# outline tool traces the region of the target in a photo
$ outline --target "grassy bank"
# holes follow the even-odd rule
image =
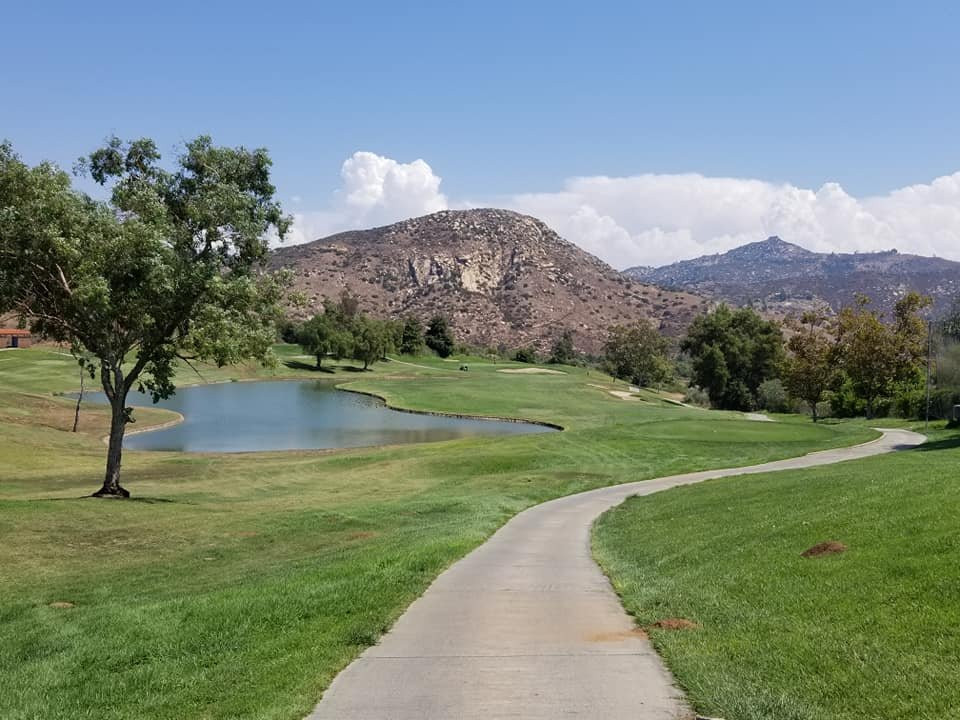
[[[960,535],[956,532],[960,508],[960,434],[937,430],[928,445],[917,450],[814,470],[725,479],[631,500],[603,516],[594,531],[595,554],[640,625],[647,626],[666,618],[684,618],[701,626],[692,630],[649,629],[652,639],[700,711],[729,720],[779,720],[930,719],[948,717],[960,707],[960,603]],[[827,540],[845,544],[846,552],[814,558],[800,557],[803,551]]]
[[[0,718],[297,718],[308,712],[338,670],[373,642],[441,570],[473,548],[516,512],[536,502],[584,489],[694,469],[763,461],[869,439],[871,431],[852,425],[816,427],[807,422],[749,423],[738,416],[677,407],[648,394],[640,401],[612,397],[610,379],[570,367],[562,374],[509,374],[498,371],[525,366],[471,360],[469,373],[436,358],[382,364],[362,375],[340,366],[331,375],[302,368],[295,348],[280,348],[284,361],[275,372],[256,368],[200,369],[211,380],[283,377],[320,378],[384,396],[394,405],[415,409],[529,418],[564,425],[565,432],[332,452],[280,452],[233,455],[127,452],[124,459],[125,485],[135,494],[134,502],[98,501],[82,497],[98,487],[105,453],[99,439],[106,417],[96,408],[85,409],[81,433],[66,432],[73,404],[48,393],[74,389],[76,368],[70,358],[40,351],[0,352],[0,569]],[[137,410],[138,427],[168,419],[168,412]],[[180,379],[198,379],[187,368]]]

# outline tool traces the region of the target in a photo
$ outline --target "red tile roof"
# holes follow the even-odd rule
[[[27,337],[31,335],[30,330],[20,329],[0,328],[0,336],[6,336]]]

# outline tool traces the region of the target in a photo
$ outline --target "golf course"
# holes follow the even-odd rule
[[[563,427],[555,432],[337,450],[298,450],[245,453],[125,452],[124,471],[133,502],[105,502],[88,499],[102,477],[109,408],[84,403],[77,433],[70,432],[79,380],[76,361],[53,347],[0,352],[0,660],[0,716],[7,718],[298,718],[308,714],[339,671],[381,636],[437,576],[525,508],[572,493],[692,471],[754,464],[870,441],[879,435],[862,422],[813,423],[799,416],[777,416],[775,422],[747,421],[741,413],[692,409],[651,390],[635,392],[592,369],[553,366],[553,372],[530,372],[530,366],[472,358],[402,358],[362,373],[345,361],[321,373],[306,368],[294,346],[277,346],[278,366],[179,367],[177,384],[286,379],[311,380],[381,397],[397,409],[535,421]],[[697,708],[738,718],[863,717],[857,696],[869,692],[879,717],[931,717],[959,702],[952,678],[958,656],[954,527],[959,495],[950,472],[960,456],[956,433],[936,429],[923,449],[811,471],[723,479],[632,500],[600,519],[593,550],[628,610],[643,627],[670,616],[690,619],[694,630],[649,630],[655,645]],[[812,560],[799,557],[805,548],[825,539],[846,542],[848,553]],[[151,408],[135,410],[136,431],[179,419],[172,412]]]

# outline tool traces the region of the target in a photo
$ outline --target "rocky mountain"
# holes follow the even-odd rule
[[[336,298],[345,289],[359,295],[366,312],[398,318],[412,313],[424,320],[439,312],[448,316],[460,340],[477,346],[513,348],[531,344],[544,351],[564,327],[574,329],[578,349],[598,353],[609,326],[643,317],[651,319],[667,333],[679,334],[697,312],[707,308],[705,299],[688,293],[664,290],[631,280],[558,235],[538,219],[504,210],[479,209],[441,212],[374,229],[345,232],[305,244],[278,249],[271,253],[270,267],[293,269],[297,287],[307,295],[312,310],[318,309],[324,297]]]
[[[774,311],[801,308],[823,302],[836,309],[853,302],[857,293],[863,293],[871,297],[876,307],[888,312],[898,298],[908,291],[915,290],[932,297],[936,308],[945,309],[960,292],[960,262],[900,253],[895,250],[874,253],[836,254],[815,253],[774,236],[766,240],[748,244],[722,254],[706,256],[657,268],[637,267],[626,270],[624,274],[636,281],[699,293],[732,303],[763,307]]]

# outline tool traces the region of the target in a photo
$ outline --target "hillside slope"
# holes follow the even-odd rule
[[[275,250],[271,256],[270,266],[292,268],[298,288],[306,293],[312,309],[318,308],[324,297],[336,298],[345,288],[359,295],[366,311],[398,318],[411,313],[425,320],[437,312],[448,315],[460,340],[483,347],[535,345],[543,351],[564,327],[574,329],[578,348],[588,352],[599,352],[608,326],[646,316],[669,334],[679,334],[707,301],[689,293],[667,291],[634,282],[561,237],[538,219],[503,210],[445,211],[370,230],[344,232],[306,244]]]
[[[857,293],[868,294],[878,307],[888,311],[899,296],[912,289],[933,297],[938,308],[946,308],[954,297],[960,294],[960,262],[900,253],[895,250],[873,253],[841,254],[815,253],[772,236],[764,241],[748,244],[722,254],[701,257],[657,268],[643,267],[631,268],[623,272],[630,278],[642,282],[700,293],[737,304],[761,304],[769,306],[802,305],[824,301],[835,309],[852,303]]]

